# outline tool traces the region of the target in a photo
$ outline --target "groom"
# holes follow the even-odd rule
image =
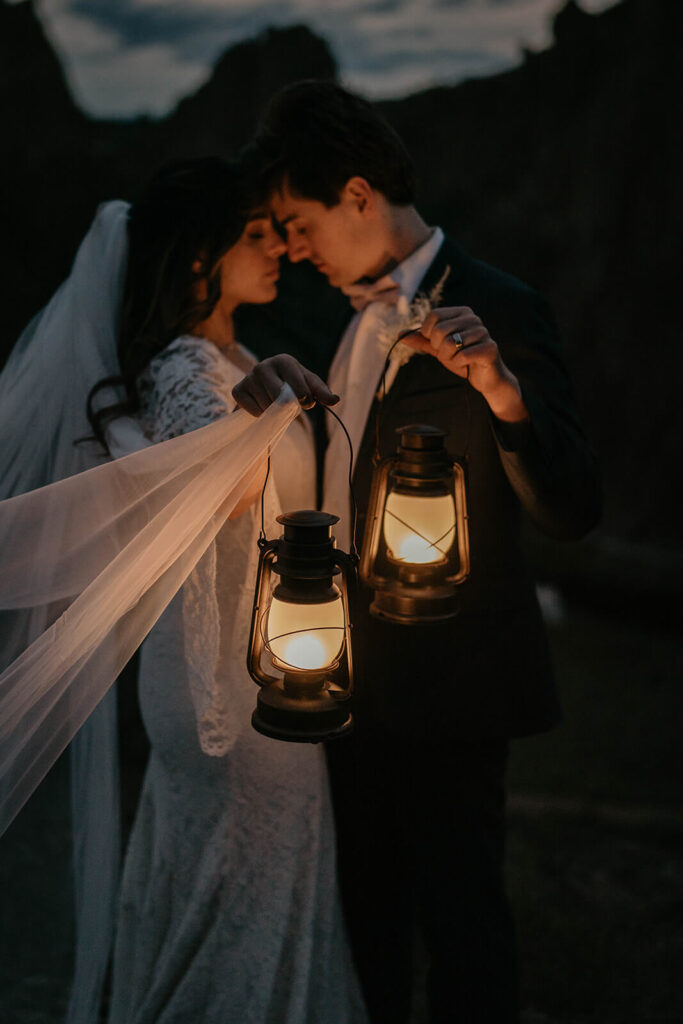
[[[410,1014],[413,938],[418,924],[429,959],[428,994],[432,1022],[504,1024],[517,1020],[513,926],[503,886],[504,778],[509,739],[550,729],[559,717],[545,637],[533,587],[520,551],[520,517],[524,510],[541,530],[557,538],[578,539],[596,523],[601,503],[597,468],[578,421],[552,318],[545,301],[521,282],[470,257],[438,228],[428,227],[413,204],[414,179],[411,161],[399,138],[368,103],[329,82],[301,82],[284,90],[271,102],[257,137],[256,152],[268,180],[272,211],[285,233],[291,262],[307,260],[351,299],[330,374],[330,387],[342,397],[336,409],[355,440],[354,485],[362,530],[368,506],[378,402],[376,394],[385,357],[387,329],[419,292],[427,295],[440,283],[441,295],[420,328],[407,339],[416,354],[389,374],[391,386],[382,402],[380,449],[383,457],[395,449],[398,426],[426,422],[448,431],[448,450],[467,459],[471,576],[460,588],[462,612],[452,620],[405,627],[370,616],[371,591],[359,591],[352,612],[356,684],[354,734],[329,746],[328,754],[338,828],[340,872],[350,938],[373,1023],[406,1024]],[[237,401],[256,415],[267,406],[286,378],[302,400],[333,401],[329,390],[310,373],[304,378],[292,360],[264,359],[235,391]],[[335,433],[329,432],[323,501],[348,520],[347,457]]]

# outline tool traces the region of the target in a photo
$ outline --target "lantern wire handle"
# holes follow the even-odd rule
[[[391,356],[395,348],[405,337],[414,332],[415,327],[401,332],[388,350],[381,376],[381,397],[379,401],[375,417],[375,449],[373,455],[373,462],[375,466],[381,461],[380,442],[380,425],[383,403],[386,397],[386,374],[389,367]],[[470,392],[468,387],[465,393],[467,419],[465,433],[465,442],[463,446],[462,456],[466,457],[468,453],[471,429],[471,413]],[[469,382],[469,365],[466,369],[465,381]]]
[[[349,446],[349,464],[348,479],[352,511],[350,556],[355,565],[359,560],[356,543],[357,521],[357,505],[352,480],[354,452],[351,440],[347,428],[339,416],[327,406],[322,407],[337,420],[345,435]],[[261,515],[261,526],[258,540],[259,544],[265,544],[266,541],[264,507],[265,492],[271,470],[271,458],[269,453],[267,464],[267,469],[260,497]]]
[[[267,463],[267,469],[260,497],[261,517],[261,526],[258,540],[259,544],[266,542],[266,538],[264,520],[264,507],[265,493],[270,473],[271,465],[271,457],[269,452]]]
[[[399,334],[389,349],[387,353],[381,376],[381,386],[382,394],[380,402],[378,406],[375,418],[375,450],[373,456],[373,462],[376,467],[381,460],[380,445],[380,426],[381,412],[386,395],[386,374],[390,363],[390,359],[395,347],[409,334],[414,332],[412,328],[401,332]]]
[[[352,443],[347,428],[341,419],[333,410],[326,406],[324,406],[325,411],[329,413],[340,425],[346,437],[349,448],[349,464],[348,481],[351,500],[352,515],[351,530],[350,555],[355,564],[359,559],[356,544],[357,516],[357,505],[352,481],[353,467],[353,460],[354,456]]]

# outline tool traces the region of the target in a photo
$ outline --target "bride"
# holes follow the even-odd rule
[[[118,892],[108,1021],[114,1024],[343,1024],[365,1020],[346,944],[336,886],[333,822],[322,747],[276,742],[254,732],[249,725],[255,690],[245,666],[265,467],[262,457],[242,483],[240,500],[142,645],[138,695],[151,752]],[[119,276],[126,265],[122,303],[117,304],[118,366],[103,359],[86,401],[93,434],[109,455],[122,456],[132,448],[170,441],[235,416],[231,390],[257,362],[235,339],[232,314],[241,303],[266,303],[276,296],[279,258],[286,249],[243,172],[214,159],[177,164],[160,172],[129,211],[120,202],[102,206],[91,231],[109,242],[99,255]],[[298,415],[273,451],[273,465],[263,502],[267,533],[281,509],[315,507],[315,460],[309,424]],[[88,951],[81,948],[69,1019],[89,1021],[100,997],[87,968]],[[292,362],[289,371],[304,405],[335,400],[321,380]],[[99,892],[92,886],[82,892],[79,925],[98,914]],[[11,466],[3,474],[4,498],[22,489]],[[100,769],[90,741],[90,761],[76,758],[92,780]],[[84,468],[72,443],[66,446],[70,472]],[[24,490],[48,482],[32,472],[23,476]],[[66,475],[63,464],[52,458],[52,480]],[[70,415],[68,402],[61,403],[62,415]]]

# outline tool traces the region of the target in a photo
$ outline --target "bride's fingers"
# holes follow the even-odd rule
[[[284,383],[288,384],[304,408],[310,408],[315,402],[310,400],[310,389],[305,375],[306,371],[293,357],[282,356],[267,367],[267,371],[269,383],[269,392],[274,400],[278,397]]]
[[[278,398],[284,382],[290,386],[303,408],[310,409],[318,402],[324,405],[334,405],[340,398],[334,395],[322,379],[304,367],[293,357],[283,354],[265,360],[255,366],[253,370],[233,388],[232,395],[236,402],[251,415],[258,416]]]
[[[338,395],[334,394],[323,380],[316,374],[311,371],[304,369],[303,372],[308,390],[308,397],[312,400],[310,406],[304,405],[305,409],[311,407],[317,402],[328,407],[334,405],[340,400]]]
[[[260,416],[262,410],[253,398],[243,389],[236,385],[232,391],[232,396],[236,403],[237,407],[241,408],[252,416],[256,417]]]
[[[265,390],[252,373],[239,382],[232,390],[232,395],[237,404],[251,415],[258,417],[271,404],[271,400]]]
[[[283,369],[273,364],[268,364],[264,362],[255,368],[254,376],[267,395],[267,400],[264,408],[276,401],[282,389],[283,382],[287,382],[295,392],[299,384],[300,374],[297,374],[295,368],[287,367]]]
[[[278,395],[283,381],[289,384],[300,403],[304,409],[310,409],[318,402],[324,405],[331,405],[339,401],[338,396],[334,395],[324,381],[316,374],[308,370],[292,357],[288,356],[281,356],[278,361],[276,367],[277,372],[273,378],[273,382],[277,388]],[[274,372],[269,366],[269,373]]]

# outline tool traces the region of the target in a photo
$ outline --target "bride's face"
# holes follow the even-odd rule
[[[226,252],[219,262],[221,278],[221,304],[231,310],[243,303],[257,304],[270,302],[276,297],[279,274],[279,259],[286,251],[286,245],[276,231],[269,216],[257,214],[248,221],[239,240]]]

